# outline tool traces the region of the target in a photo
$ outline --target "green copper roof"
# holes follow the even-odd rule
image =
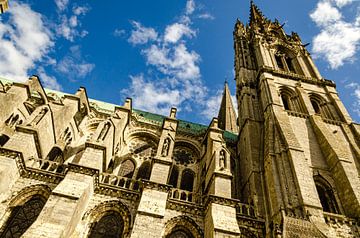
[[[206,133],[208,126],[196,123],[186,121],[178,119],[179,122],[178,127],[179,131],[195,135],[201,135]],[[140,110],[134,109],[131,111],[136,114],[141,121],[161,126],[163,121],[166,117],[165,116]],[[119,107],[119,105],[114,104],[101,101],[93,99],[89,99],[90,106],[95,108],[106,113],[111,113],[115,111],[115,107]],[[67,95],[72,95],[64,92],[44,88],[45,92],[48,94],[54,94],[61,98]],[[237,139],[237,135],[233,133],[228,131],[224,131],[224,136],[227,141],[236,142]],[[0,77],[0,80],[3,84],[12,83],[15,81],[10,80]]]

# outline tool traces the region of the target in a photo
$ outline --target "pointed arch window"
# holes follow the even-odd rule
[[[64,162],[63,153],[61,149],[57,147],[53,147],[46,158],[48,160],[60,163],[63,163]]]
[[[278,69],[283,70],[285,70],[284,62],[283,61],[283,57],[280,55],[275,55],[275,59],[277,64]]]
[[[173,186],[175,189],[177,186],[177,184],[179,173],[178,167],[175,165],[174,165],[171,172],[168,184]]]
[[[318,195],[324,212],[325,211],[326,212],[339,214],[339,207],[336,200],[333,190],[330,184],[325,180],[319,176],[318,175],[315,179],[316,191],[317,189]]]
[[[132,177],[134,173],[135,165],[133,161],[129,159],[127,159],[120,165],[120,169],[118,175],[123,177],[132,178]]]
[[[316,114],[320,114],[320,107],[317,101],[316,101],[312,99],[310,100],[314,110]]]
[[[0,234],[0,238],[14,238],[21,237],[32,224],[36,220],[45,204],[46,199],[40,196],[34,196],[23,205],[15,207],[13,210],[2,234]]]
[[[295,53],[288,49],[284,47],[279,46],[274,56],[276,64],[278,70],[286,72],[291,72],[291,73],[303,75],[303,72],[298,61]]]
[[[305,110],[303,105],[297,93],[293,90],[288,87],[282,86],[280,89],[280,96],[283,103],[284,109],[296,112],[305,113]]]
[[[313,93],[308,97],[310,97],[310,101],[315,112],[317,114],[321,115],[323,118],[333,120],[339,120],[339,117],[335,109],[331,103],[327,101],[321,96],[317,94]]]
[[[193,171],[189,169],[185,169],[182,174],[181,181],[180,189],[186,190],[191,192],[192,191],[193,191],[194,176],[194,172]]]
[[[89,237],[92,238],[101,238],[105,237],[110,238],[116,238],[123,237],[124,226],[124,222],[120,214],[114,211],[111,211],[102,216],[100,220],[94,224],[93,228],[91,229]]]
[[[167,238],[192,238],[194,237],[186,228],[182,227],[175,227],[175,228],[170,234],[165,237]]]

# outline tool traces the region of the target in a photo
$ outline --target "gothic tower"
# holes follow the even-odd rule
[[[237,156],[240,166],[240,188],[241,199],[245,202],[256,205],[259,213],[266,221],[266,237],[354,237],[357,233],[348,221],[360,218],[360,181],[359,177],[360,167],[360,126],[352,121],[337,93],[334,82],[323,78],[319,72],[298,34],[293,32],[289,35],[285,33],[283,27],[277,20],[271,21],[264,16],[255,4],[251,2],[249,23],[245,25],[238,20],[235,25],[234,34],[236,95],[238,104],[238,118],[239,134],[237,148]]]

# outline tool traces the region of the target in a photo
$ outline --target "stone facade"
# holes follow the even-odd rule
[[[130,98],[121,106],[89,99],[83,87],[72,95],[43,88],[38,77],[33,76],[25,83],[17,83],[0,78],[0,237],[204,237],[208,238],[257,237],[359,237],[360,197],[360,125],[353,122],[338,96],[333,82],[322,78],[297,34],[286,35],[279,23],[267,20],[252,2],[249,26],[237,21],[234,32],[236,93],[238,104],[238,119],[235,115],[226,84],[218,119],[214,118],[208,127],[176,119],[176,109],[172,108],[166,117],[134,109]]]

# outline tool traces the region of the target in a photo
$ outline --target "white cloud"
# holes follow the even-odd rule
[[[58,10],[63,11],[67,8],[69,1],[70,0],[55,0],[55,4],[57,5]]]
[[[175,76],[176,78],[185,80],[196,79],[200,78],[200,70],[197,64],[201,57],[194,51],[189,52],[186,47],[182,42],[181,44],[177,45],[172,48],[167,48],[166,46],[160,47],[153,45],[149,48],[144,50],[143,52],[146,56],[147,63],[155,66],[163,73],[171,76]]]
[[[195,4],[194,0],[188,0],[186,4],[186,13],[187,15],[192,14],[195,10]]]
[[[330,0],[337,5],[339,8],[340,6],[340,8],[345,6],[355,1],[356,0]]]
[[[215,18],[214,16],[209,13],[202,13],[204,14],[199,14],[197,17],[201,19],[212,20],[216,19]]]
[[[121,36],[125,35],[126,31],[123,29],[115,29],[113,33],[114,36],[119,37],[123,37]]]
[[[354,100],[353,102],[352,109],[360,118],[360,84],[358,83],[353,82],[349,84],[345,86],[345,87],[353,89],[354,91],[352,95],[354,96]]]
[[[91,63],[86,62],[81,55],[80,46],[76,45],[71,47],[70,48],[70,54],[66,55],[62,60],[60,60],[56,67],[56,70],[61,73],[66,75],[69,79],[83,78],[86,76],[94,69],[95,65]]]
[[[353,62],[360,42],[360,30],[358,16],[354,22],[347,22],[344,20],[340,11],[334,4],[338,6],[344,6],[353,1],[329,1],[323,0],[318,3],[316,8],[310,15],[311,19],[320,27],[320,33],[314,36],[312,50],[315,58],[323,58],[329,62],[331,68],[335,69],[343,65],[347,61]]]
[[[179,20],[166,26],[163,32],[157,33],[154,28],[142,26],[139,22],[133,22],[133,28],[131,36],[128,40],[132,45],[142,44],[142,48],[141,52],[145,58],[147,65],[151,67],[146,75],[130,76],[131,82],[129,88],[121,92],[132,96],[135,108],[141,109],[153,112],[168,115],[171,106],[177,107],[179,111],[185,110],[190,112],[196,109],[203,111],[210,107],[209,102],[215,101],[209,95],[209,90],[204,84],[201,78],[201,74],[199,65],[201,58],[199,54],[188,47],[188,40],[196,37],[196,32],[192,25],[192,17],[199,17],[190,15],[195,11],[195,2],[191,0],[187,1],[184,15],[178,17]],[[212,110],[207,110],[208,114],[204,115],[209,119],[218,115]],[[213,110],[219,110],[218,106],[214,104]]]
[[[144,44],[151,40],[156,40],[158,35],[158,33],[152,28],[148,28],[141,25],[141,23],[134,21],[132,21],[132,24],[134,28],[131,32],[131,37],[127,40],[134,45],[139,44]]]
[[[214,117],[217,117],[220,109],[220,106],[223,95],[223,89],[220,89],[216,91],[216,93],[212,96],[208,97],[206,101],[207,101],[205,109],[200,113],[210,119]],[[236,113],[237,115],[237,106],[236,97],[233,95],[231,95],[232,102]]]
[[[342,16],[338,9],[336,7],[332,6],[330,2],[322,2],[322,1],[318,3],[316,9],[309,15],[316,24],[321,26],[333,23],[340,20]]]
[[[18,81],[25,81],[28,77],[30,69],[31,71],[35,66],[35,64],[43,60],[53,46],[54,44],[51,32],[47,28],[42,17],[39,13],[33,11],[28,5],[14,1],[8,12],[9,16],[9,20],[0,22],[0,75]]]
[[[322,30],[313,40],[313,52],[317,55],[325,58],[330,64],[331,68],[335,69],[343,65],[346,60],[353,60],[360,40],[360,28],[354,26],[350,24],[341,21],[333,24],[332,26]]]
[[[182,101],[179,90],[171,90],[167,88],[160,85],[153,81],[146,81],[142,75],[135,76],[130,76],[131,82],[130,88],[122,91],[125,95],[135,98],[133,107],[162,114],[168,114],[171,107],[179,105]]]
[[[47,75],[43,67],[39,67],[37,72],[40,79],[44,84],[45,89],[46,88],[49,88],[55,90],[61,91],[62,89],[61,85],[58,83],[55,77]]]
[[[90,10],[88,7],[82,6],[77,6],[72,8],[72,12],[69,16],[66,14],[62,14],[59,16],[60,22],[56,29],[57,36],[61,36],[68,40],[72,42],[74,41],[76,37],[84,37],[89,33],[85,30],[83,30],[77,29],[81,26],[81,22],[79,21],[79,17],[83,16]]]
[[[175,23],[166,27],[165,32],[164,38],[165,42],[169,42],[174,43],[178,42],[183,36],[186,36],[190,38],[196,35],[195,31],[190,28],[189,26],[181,23]]]

